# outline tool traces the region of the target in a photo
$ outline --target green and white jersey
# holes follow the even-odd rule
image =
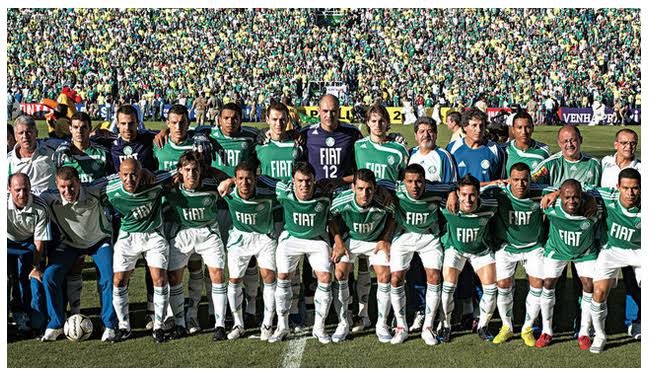
[[[22,209],[17,208],[11,196],[7,196],[7,239],[12,241],[19,242],[25,241],[31,239],[35,241],[51,241],[48,207],[47,202],[37,196],[30,194],[27,205]]]
[[[247,199],[241,198],[235,186],[232,191],[223,197],[228,205],[229,212],[233,223],[233,227],[240,231],[250,233],[271,234],[273,231],[273,212],[277,205],[274,192],[263,188],[256,188],[255,194],[251,197]]]
[[[155,184],[150,186],[139,187],[136,193],[127,192],[124,188],[122,182],[118,179],[109,182],[106,191],[109,203],[121,216],[121,221],[120,230],[128,233],[143,232],[149,232],[158,229],[162,224],[162,210],[161,200],[166,188],[158,183],[171,177],[171,175],[167,172],[156,174]]]
[[[534,182],[543,183],[559,187],[566,179],[575,179],[584,186],[596,187],[600,184],[601,176],[601,167],[598,160],[590,156],[583,153],[580,160],[574,162],[568,161],[563,157],[560,151],[540,163],[532,173],[532,179]]]
[[[351,189],[342,192],[334,198],[330,212],[332,217],[340,216],[348,229],[349,237],[355,240],[370,241],[368,242],[377,241],[384,229],[388,217],[393,215],[395,209],[392,203],[379,203],[375,198],[369,206],[365,207],[360,207],[356,201],[356,193]]]
[[[109,151],[103,147],[95,143],[91,143],[88,148],[82,151],[82,155],[72,155],[72,161],[67,161],[62,165],[72,167],[78,172],[81,183],[90,183],[97,179],[104,177],[112,173],[111,161],[111,156]]]
[[[535,170],[539,164],[550,156],[550,150],[548,145],[532,140],[532,145],[525,151],[520,150],[522,149],[517,148],[515,140],[511,140],[507,145],[506,150],[506,176],[509,177],[511,166],[517,163],[522,162],[528,165],[531,171],[535,171]]]
[[[154,155],[158,162],[158,170],[165,171],[170,171],[175,170],[180,156],[185,152],[193,149],[193,142],[191,138],[187,137],[185,140],[178,144],[174,143],[168,135],[164,146],[160,148],[154,144],[153,149]]]
[[[594,237],[600,215],[602,214],[602,208],[599,206],[598,214],[593,217],[576,216],[568,214],[564,211],[561,205],[561,199],[557,199],[555,204],[544,211],[550,223],[548,238],[546,243],[544,255],[552,259],[570,261],[582,261],[595,260],[598,254],[598,250]]]
[[[512,253],[520,253],[527,252],[539,247],[543,246],[545,237],[543,224],[544,214],[540,206],[540,202],[544,186],[532,184],[527,198],[521,199],[515,197],[511,190],[510,186],[503,188],[496,186],[487,186],[482,193],[483,197],[495,199],[498,204],[497,214],[493,222],[494,238],[497,245],[505,245],[505,251]]]
[[[624,249],[635,250],[641,248],[641,206],[625,209],[620,202],[620,194],[618,190],[611,188],[598,188],[595,194],[602,200],[606,227],[601,234],[602,249],[613,247]]]
[[[216,140],[218,144],[216,155],[216,159],[212,162],[212,166],[222,171],[232,178],[234,175],[234,170],[236,166],[240,161],[254,159],[257,133],[256,129],[242,126],[237,136],[231,137],[224,135],[219,126],[211,130],[210,136]]]
[[[440,203],[445,199],[448,193],[454,186],[446,184],[427,184],[423,193],[420,198],[414,199],[409,195],[403,182],[396,183],[396,193],[397,203],[395,213],[395,217],[398,228],[397,234],[404,232],[439,235],[440,231],[439,222],[438,218],[439,214]]]
[[[393,141],[389,141],[381,144],[371,141],[370,136],[357,141],[354,143],[356,165],[357,169],[366,168],[374,172],[377,180],[387,180],[395,183],[399,178],[399,172],[406,168],[409,157],[407,149],[401,144]]]
[[[490,252],[489,243],[490,231],[491,227],[487,225],[496,214],[498,209],[498,202],[492,199],[481,197],[479,207],[472,213],[464,213],[460,211],[455,215],[443,207],[441,211],[447,221],[446,226],[446,232],[442,238],[442,242],[445,248],[453,248],[460,252],[478,255],[484,255]]]
[[[216,204],[219,197],[217,186],[206,184],[204,179],[200,187],[194,190],[190,190],[183,188],[181,184],[173,188],[163,195],[169,205],[168,210],[170,221],[180,225],[182,229],[189,228],[194,228],[209,227],[216,222],[217,209]]]
[[[330,200],[327,196],[317,194],[310,200],[302,201],[296,197],[291,183],[278,182],[276,186],[276,193],[277,199],[283,207],[284,219],[284,228],[291,236],[302,239],[313,239],[319,237],[324,240],[328,240],[327,229],[327,224],[329,216]]]
[[[271,140],[268,144],[262,145],[257,145],[255,149],[257,157],[260,163],[261,175],[265,175],[278,180],[286,181],[291,180],[294,161],[301,157],[301,148],[292,140],[283,142]]]

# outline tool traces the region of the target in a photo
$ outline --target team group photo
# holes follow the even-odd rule
[[[6,76],[7,168],[6,367],[23,368],[641,368],[641,10],[637,8],[223,8],[7,8]]]

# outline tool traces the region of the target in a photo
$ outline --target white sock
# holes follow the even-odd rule
[[[451,328],[451,318],[454,308],[454,293],[456,288],[456,284],[451,283],[447,282],[443,282],[442,286],[441,303],[442,308],[444,316],[442,319],[444,328]]]
[[[552,324],[553,318],[553,314],[555,302],[555,289],[550,289],[542,288],[542,294],[540,300],[540,305],[542,317],[542,321],[543,327],[542,332],[549,335],[553,335]]]
[[[227,289],[227,296],[230,309],[233,316],[234,326],[238,326],[244,328],[242,308],[243,300],[243,292],[240,284],[229,282]]]
[[[162,322],[166,315],[167,307],[169,303],[169,285],[167,284],[163,287],[158,287],[154,286],[154,294],[153,298],[154,308],[154,325],[153,330],[156,330],[162,327]]]
[[[81,273],[78,274],[70,274],[66,276],[67,284],[67,296],[71,314],[80,314],[80,300],[83,283]]]
[[[594,327],[595,335],[600,338],[606,338],[605,324],[608,312],[607,301],[600,303],[592,299],[590,309]]]
[[[225,319],[227,300],[227,290],[226,283],[212,283],[211,292],[212,300],[214,304],[215,327],[225,327]]]
[[[482,285],[483,289],[483,294],[479,303],[480,312],[479,319],[478,328],[486,326],[489,322],[492,316],[496,306],[497,292],[497,288],[496,284],[490,284],[488,285]]]
[[[291,276],[291,287],[292,295],[291,304],[289,312],[291,314],[296,314],[300,313],[299,302],[300,293],[301,285],[300,287],[301,281],[301,277],[297,270],[296,273]]]
[[[513,300],[513,290],[511,286],[507,288],[498,288],[497,306],[498,308],[500,317],[503,325],[508,327],[512,332],[513,328],[512,320]]]
[[[113,305],[118,321],[118,328],[123,329],[130,330],[129,309],[128,286],[121,287],[117,287],[113,286]]]
[[[211,294],[208,295],[207,292],[211,292],[212,290],[212,283],[208,268],[206,266],[203,272],[203,279],[206,292],[206,297],[208,304],[208,312],[210,316],[214,316],[214,310],[213,295]]]
[[[291,301],[292,297],[291,282],[287,280],[278,279],[276,287],[275,294],[276,312],[278,316],[278,329],[288,329],[288,320],[289,308]]]
[[[263,324],[264,326],[271,327],[275,313],[275,297],[276,283],[275,281],[269,284],[264,283],[263,290],[263,301],[264,305]]]
[[[348,280],[340,280],[336,285],[335,308],[337,311],[338,318],[340,322],[347,321],[348,302],[350,295]]]
[[[389,315],[391,307],[391,294],[390,296],[391,288],[390,283],[378,283],[377,294],[377,305],[378,311],[377,326],[382,325],[384,326],[387,325],[387,316]]]
[[[245,312],[252,315],[256,315],[256,303],[259,286],[259,274],[257,264],[256,266],[248,268],[245,273],[243,280],[247,302]]]
[[[592,293],[587,293],[583,291],[581,306],[581,325],[579,333],[579,336],[589,336],[589,334],[592,323],[591,313]]]
[[[169,292],[169,302],[174,318],[175,325],[185,327],[184,299],[184,289],[182,283],[177,285],[170,287]]]
[[[403,327],[407,332],[408,328],[406,321],[405,309],[406,303],[406,296],[405,291],[404,284],[397,287],[391,287],[391,294],[390,294],[392,306],[397,323],[397,327]]]
[[[427,283],[427,290],[425,298],[426,307],[425,314],[425,318],[423,327],[425,328],[433,326],[433,322],[439,306],[441,293],[441,284],[431,284]]]
[[[318,285],[314,296],[315,310],[314,325],[314,329],[324,329],[326,319],[329,312],[330,307],[332,300],[331,284],[318,282]]]
[[[356,285],[356,291],[358,299],[359,304],[359,308],[358,315],[361,317],[368,317],[368,304],[371,287],[371,279],[369,271],[358,271],[358,275]]]
[[[526,318],[522,330],[533,326],[535,320],[539,314],[540,310],[540,297],[542,293],[542,289],[540,288],[529,287],[529,291],[526,298]]]
[[[201,269],[197,271],[191,271],[189,275],[188,284],[188,293],[189,301],[187,315],[188,318],[198,318],[198,307],[202,296],[202,292],[204,284],[203,273]]]

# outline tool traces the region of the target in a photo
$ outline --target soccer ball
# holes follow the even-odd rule
[[[88,339],[92,335],[93,329],[93,325],[91,320],[87,316],[80,314],[76,314],[69,317],[66,321],[64,325],[64,333],[67,338],[72,341],[82,341]]]

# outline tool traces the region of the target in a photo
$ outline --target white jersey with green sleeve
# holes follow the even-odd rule
[[[397,203],[395,210],[395,217],[398,228],[396,234],[407,232],[423,234],[432,234],[436,236],[440,234],[439,217],[439,212],[440,204],[446,197],[449,191],[453,189],[454,185],[444,184],[427,184],[423,193],[418,199],[414,199],[409,195],[403,182],[398,182],[395,186],[395,192]]]
[[[302,239],[313,239],[319,237],[328,243],[327,224],[329,217],[329,212],[331,201],[326,195],[315,194],[311,200],[299,200],[295,194],[291,183],[278,182],[276,186],[276,193],[277,199],[283,207],[284,219],[284,228],[291,236]]]
[[[461,211],[454,215],[443,207],[441,212],[447,221],[446,226],[446,232],[442,238],[445,249],[452,248],[460,252],[481,256],[490,253],[490,220],[496,215],[498,208],[498,202],[492,199],[481,197],[479,206],[473,213],[464,213]]]
[[[372,242],[377,241],[382,233],[388,218],[393,215],[395,209],[393,204],[388,202],[380,203],[375,196],[371,204],[363,208],[356,203],[356,194],[351,188],[337,195],[332,202],[331,215],[334,218],[340,217],[347,228],[350,239]]]
[[[612,188],[598,188],[594,194],[603,201],[604,216],[606,228],[601,234],[602,249],[610,248],[614,247],[627,250],[637,250],[641,248],[641,206],[629,208],[623,207],[620,201],[620,192]]]
[[[373,142],[369,136],[355,142],[354,146],[355,152],[356,165],[357,169],[365,168],[374,172],[377,180],[387,180],[395,183],[399,178],[399,174],[407,165],[409,157],[408,150],[401,144],[393,141],[389,141],[381,144]]]
[[[262,145],[257,145],[255,149],[257,157],[260,163],[261,175],[265,175],[283,181],[289,181],[292,177],[292,171],[294,162],[301,157],[301,148],[292,140],[283,142],[271,140],[268,144]]]
[[[97,144],[91,142],[88,148],[82,151],[83,154],[79,155],[71,155],[72,159],[65,162],[62,166],[71,166],[78,172],[81,183],[90,183],[97,179],[104,177],[112,173],[111,161],[112,161],[110,153],[107,149]]]
[[[176,224],[180,225],[181,229],[209,227],[216,223],[217,209],[216,205],[219,195],[216,185],[209,185],[205,183],[209,180],[203,180],[202,184],[195,190],[184,189],[181,183],[164,194],[164,197],[169,205],[167,218]]]
[[[175,170],[179,159],[182,154],[193,149],[193,142],[189,137],[180,143],[177,144],[173,142],[169,136],[167,136],[165,145],[161,148],[154,144],[153,149],[154,156],[158,162],[158,170],[168,171]]]
[[[222,171],[231,177],[234,177],[234,170],[236,166],[240,161],[253,159],[255,155],[256,138],[258,133],[256,129],[242,126],[237,136],[226,136],[219,127],[212,128],[210,136],[217,141],[216,159],[212,162],[212,166]]]
[[[581,183],[585,187],[596,187],[600,184],[601,176],[601,165],[597,159],[583,153],[580,159],[576,161],[569,161],[564,158],[561,152],[559,152],[539,163],[536,169],[531,172],[533,182],[541,183],[559,187],[566,179],[574,179]]]
[[[517,148],[515,140],[511,140],[505,149],[506,155],[506,177],[510,177],[510,170],[513,165],[520,162],[524,163],[529,166],[530,170],[534,171],[540,163],[550,157],[550,150],[548,145],[534,140],[531,141],[531,146],[525,151]]]
[[[247,199],[241,198],[235,186],[230,192],[223,197],[228,205],[229,212],[233,223],[233,227],[242,232],[271,235],[273,231],[273,212],[277,205],[274,192],[263,188],[256,188],[255,195]]]
[[[545,248],[544,256],[555,260],[572,261],[579,262],[593,260],[597,259],[598,252],[598,248],[595,241],[595,233],[598,221],[602,213],[602,209],[600,205],[596,216],[588,218],[584,216],[572,215],[566,213],[562,207],[561,199],[557,199],[555,203],[544,211],[549,221],[549,233]]]

